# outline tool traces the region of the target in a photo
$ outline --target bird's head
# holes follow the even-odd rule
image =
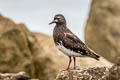
[[[49,24],[49,25],[55,23],[57,24],[55,25],[66,25],[66,21],[63,15],[61,14],[57,14],[56,16],[55,14],[54,20],[50,23]]]

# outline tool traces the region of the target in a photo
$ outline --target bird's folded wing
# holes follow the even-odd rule
[[[63,40],[64,41],[62,41],[65,47],[70,49],[79,53],[81,53],[85,54],[89,52],[89,50],[85,44],[76,36],[72,34],[66,34],[66,35]]]

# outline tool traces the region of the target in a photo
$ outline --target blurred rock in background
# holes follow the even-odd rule
[[[91,8],[89,16],[86,27],[85,34],[85,41],[90,48],[104,57],[108,60],[112,62],[114,62],[116,58],[116,57],[120,55],[120,3],[119,5],[120,1],[120,0],[92,0]]]
[[[23,71],[27,72],[30,76],[40,78],[42,80],[46,80],[50,79],[52,80],[55,76],[56,73],[54,68],[52,64],[53,64],[51,60],[47,57],[49,56],[43,57],[42,54],[44,54],[42,50],[43,50],[43,47],[40,45],[39,44],[33,33],[28,30],[25,26],[24,24],[16,24],[11,20],[2,16],[0,16],[0,72],[6,73],[12,72],[12,73],[16,72]],[[48,73],[52,73],[53,74],[48,74]]]
[[[0,18],[0,72],[7,73],[12,73],[21,71],[25,71],[29,75],[34,78],[38,78],[41,80],[54,80],[58,72],[66,68],[67,64],[68,64],[69,58],[67,57],[62,53],[56,49],[53,42],[52,37],[39,33],[31,32],[28,30],[24,24],[16,24],[11,20],[1,15]],[[97,61],[93,59],[89,58],[77,58],[77,65],[81,67],[100,66],[107,66],[111,67],[112,65],[112,64],[103,58],[101,57],[100,61]]]

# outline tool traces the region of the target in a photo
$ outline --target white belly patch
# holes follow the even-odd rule
[[[72,56],[79,57],[84,56],[79,53],[73,52],[72,50],[68,49],[61,45],[56,45],[57,48],[66,55],[68,56]]]

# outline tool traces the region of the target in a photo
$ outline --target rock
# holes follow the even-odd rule
[[[104,57],[108,60],[112,62],[114,62],[117,56],[118,57],[120,54],[120,7],[119,3],[120,1],[118,0],[92,0],[91,8],[89,16],[86,27],[85,32],[85,41],[90,48]]]
[[[38,79],[32,79],[29,75],[24,72],[21,72],[17,73],[0,73],[0,80],[40,80]]]
[[[109,74],[107,77],[108,80],[120,80],[120,58],[119,56],[114,66],[110,69]]]
[[[32,57],[31,52],[28,46],[29,45],[27,36],[22,30],[22,28],[17,26],[17,24],[16,24],[11,20],[2,16],[0,16],[0,46],[1,44],[0,49],[0,72],[16,72],[25,70],[25,68],[28,69],[27,66],[27,65],[32,63],[31,62]],[[31,67],[32,69],[32,66]]]
[[[105,67],[95,67],[81,68],[73,70],[72,69],[59,72],[56,78],[56,80],[120,80],[120,75],[119,77],[120,73],[120,56],[117,60],[117,62],[111,67],[113,68],[108,68],[107,66]]]
[[[28,73],[31,76],[36,78],[36,77],[40,79],[41,80],[52,80],[54,79],[56,74],[56,69],[50,64],[55,64],[46,56],[43,57],[42,54],[44,54],[43,51],[43,49],[41,45],[37,45],[41,43],[42,42],[38,43],[37,39],[32,32],[29,31],[24,24],[16,24],[11,20],[5,17],[1,16],[0,17],[0,49],[0,72],[5,73],[15,73],[20,71],[24,71]],[[49,74],[49,73],[53,73],[54,74]]]
[[[104,79],[107,75],[109,71],[109,68],[105,67],[93,67],[89,68],[81,68],[76,70],[72,70],[64,71],[61,72],[57,75],[56,80],[104,80]]]
[[[25,71],[29,75],[34,78],[38,78],[41,80],[51,80],[55,79],[56,76],[59,71],[65,69],[68,64],[68,62],[69,58],[55,48],[52,37],[49,36],[44,34],[33,32],[29,31],[25,25],[23,24],[17,24],[15,23],[11,20],[5,17],[1,16],[0,17],[0,55],[0,72],[5,73],[16,73],[21,71]],[[77,66],[84,67],[85,67],[92,66],[90,67],[96,66],[100,66],[102,67],[107,66],[111,67],[113,65],[101,56],[100,61],[97,61],[93,59],[89,58],[78,58],[77,61]]]

